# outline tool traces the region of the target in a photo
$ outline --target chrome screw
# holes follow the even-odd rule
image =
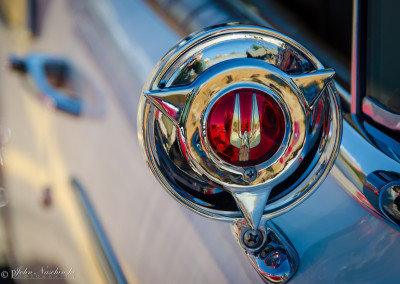
[[[246,231],[243,236],[243,242],[245,245],[247,247],[252,249],[257,248],[261,245],[263,240],[263,236],[261,232],[258,230],[253,230],[249,229],[251,230]]]
[[[243,177],[245,181],[250,182],[254,181],[257,177],[257,171],[253,168],[249,168],[244,171]]]

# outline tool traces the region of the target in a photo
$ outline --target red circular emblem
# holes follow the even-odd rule
[[[285,131],[285,117],[281,108],[275,100],[268,94],[259,90],[249,89],[238,89],[230,92],[222,96],[212,107],[207,120],[207,134],[210,145],[216,154],[223,160],[231,164],[238,166],[253,166],[261,163],[272,157],[278,150],[283,140]]]

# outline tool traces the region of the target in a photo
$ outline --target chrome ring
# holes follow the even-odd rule
[[[341,116],[338,98],[333,83],[329,83],[314,102],[303,96],[299,87],[294,83],[297,78],[326,70],[322,64],[308,51],[298,43],[275,31],[257,26],[227,24],[192,35],[178,43],[158,64],[144,87],[138,114],[139,138],[148,164],[154,175],[173,197],[185,206],[203,216],[228,221],[232,221],[242,217],[241,211],[228,206],[224,207],[207,198],[207,193],[224,196],[223,192],[235,193],[256,191],[269,186],[273,192],[283,182],[299,171],[301,165],[307,162],[308,167],[299,174],[299,178],[273,196],[265,207],[263,214],[264,218],[271,218],[289,210],[310,195],[328,174],[338,153],[341,136]],[[242,182],[230,183],[218,178],[204,168],[215,169],[216,176],[229,172],[242,174],[242,169],[236,168],[220,160],[208,145],[207,137],[203,136],[199,137],[207,153],[201,158],[209,164],[200,164],[198,158],[193,158],[193,143],[186,149],[194,135],[188,135],[188,128],[186,124],[190,120],[189,116],[195,113],[192,107],[199,95],[214,75],[213,70],[224,70],[237,63],[236,69],[242,67],[251,61],[278,75],[276,80],[283,80],[297,97],[299,106],[304,114],[304,127],[299,134],[304,135],[304,141],[296,150],[296,154],[278,178],[271,177],[248,185]],[[255,86],[255,81],[239,81],[234,85],[226,85],[209,94],[206,102],[202,104],[192,121],[198,120],[198,129],[203,133],[209,111],[215,101],[230,89],[249,85]],[[256,88],[273,95],[284,111],[287,121],[293,122],[293,108],[279,94],[280,89],[271,92],[271,88],[259,84]],[[268,168],[283,155],[293,137],[293,127],[289,127],[285,133],[284,144],[274,156],[257,167]],[[174,103],[169,106],[170,113],[160,107],[160,103],[148,98],[169,95],[179,92],[180,98],[172,98]],[[247,59],[254,44],[258,44],[265,49],[266,57]],[[294,61],[297,69],[293,71],[286,68],[283,72],[285,56]],[[322,122],[315,121],[314,116],[322,118]],[[226,57],[218,57],[218,52]]]

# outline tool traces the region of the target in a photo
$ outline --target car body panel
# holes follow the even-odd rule
[[[16,39],[7,34],[9,41],[0,49],[3,59],[10,52],[26,53],[36,50],[65,57],[87,73],[104,93],[106,112],[102,118],[75,117],[58,111],[39,102],[21,83],[16,75],[2,70],[1,119],[12,131],[12,137],[5,150],[4,178],[9,196],[9,222],[6,226],[12,239],[11,254],[23,265],[31,265],[25,260],[35,256],[44,263],[55,259],[76,269],[76,283],[99,283],[104,280],[96,255],[90,249],[90,239],[74,205],[69,182],[70,177],[76,177],[82,183],[90,198],[129,283],[263,283],[231,235],[229,224],[206,219],[191,212],[180,206],[162,189],[145,164],[137,138],[136,123],[137,108],[142,86],[157,61],[180,37],[143,1],[119,1],[113,6],[110,0],[80,1],[53,1],[49,6],[42,33],[37,40],[30,42],[22,35]],[[299,206],[273,220],[293,245],[300,257],[300,268],[290,283],[395,283],[397,279],[396,258],[400,251],[399,232],[365,209],[348,192],[355,186],[351,176],[345,176],[342,164],[337,164],[319,189]],[[45,208],[40,204],[43,188],[52,187],[53,204],[51,208]],[[345,121],[343,141],[359,134]],[[38,216],[37,226],[44,228],[39,231],[26,221],[27,216]],[[369,144],[362,144],[365,151],[378,151]],[[351,155],[352,149],[344,148],[340,155],[345,154]],[[363,170],[368,173],[386,162]],[[62,23],[53,27],[55,21]],[[29,233],[29,242],[24,242]],[[399,169],[395,163],[393,169]]]

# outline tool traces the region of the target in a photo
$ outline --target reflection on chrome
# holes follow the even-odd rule
[[[153,173],[170,194],[181,203],[197,213],[208,217],[235,222],[253,230],[263,230],[264,238],[275,248],[267,255],[268,261],[258,255],[249,253],[252,249],[244,248],[256,269],[270,281],[283,283],[296,271],[293,249],[273,230],[265,227],[266,221],[293,208],[313,192],[324,179],[333,165],[338,152],[341,138],[341,115],[336,92],[332,79],[334,71],[326,68],[303,47],[291,39],[275,31],[257,26],[228,24],[209,29],[186,38],[161,59],[153,74],[144,87],[138,117],[139,135],[146,159]],[[266,155],[263,151],[273,140],[279,138],[280,143]],[[267,101],[270,109],[266,108],[262,100]]]
[[[243,235],[248,229],[244,222],[239,221],[232,224],[231,229],[234,236],[237,241],[245,250],[247,256],[253,266],[263,279],[264,279],[271,283],[285,283],[294,275],[298,267],[299,260],[296,252],[293,248],[290,243],[287,242],[283,236],[272,222],[266,222],[258,228],[262,234],[263,238],[262,244],[254,249],[247,247],[243,240]]]
[[[253,92],[252,103],[252,109],[250,127],[250,133],[248,133],[246,129],[244,133],[242,133],[242,129],[241,116],[240,114],[241,110],[240,106],[239,93],[236,94],[234,112],[232,120],[232,125],[231,129],[230,142],[233,146],[240,149],[239,154],[239,161],[248,161],[250,149],[260,144],[261,140],[260,120],[258,107],[257,102],[256,94]]]

